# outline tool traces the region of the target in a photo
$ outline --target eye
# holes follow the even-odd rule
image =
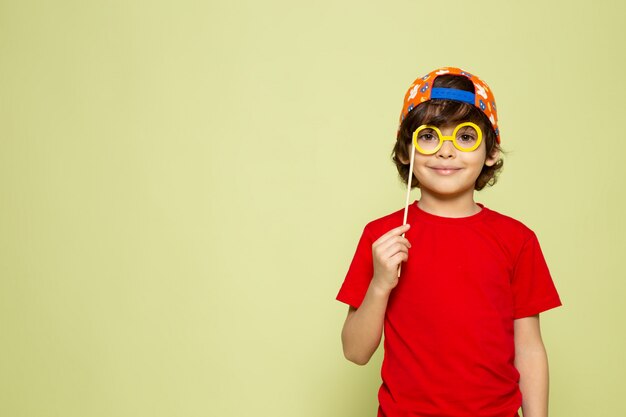
[[[434,141],[438,140],[438,139],[436,135],[434,135],[432,131],[422,131],[418,137],[420,141]]]
[[[477,131],[472,127],[463,127],[456,135],[456,142],[464,144],[471,144],[476,142],[478,137]]]
[[[474,141],[475,139],[475,137],[469,134],[463,134],[460,136],[460,140],[466,142],[470,141]]]

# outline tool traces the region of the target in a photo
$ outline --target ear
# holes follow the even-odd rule
[[[491,153],[492,154],[488,155],[485,161],[485,165],[490,167],[494,165],[498,160],[500,155],[500,150],[495,148],[494,148]]]
[[[398,155],[398,159],[405,165],[410,165],[411,150],[413,149],[412,144],[408,146],[407,145],[406,152],[407,154],[409,159],[406,159]]]

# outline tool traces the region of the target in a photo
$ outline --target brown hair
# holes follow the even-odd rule
[[[501,154],[505,153],[497,142],[495,132],[492,125],[486,115],[476,107],[467,103],[443,99],[435,99],[421,103],[410,111],[402,122],[391,157],[397,168],[401,181],[408,185],[408,180],[412,135],[415,129],[423,124],[428,124],[438,126],[468,121],[476,123],[483,130],[487,157],[496,149],[500,150]],[[475,93],[473,83],[466,77],[457,75],[447,74],[436,78],[432,87],[439,87],[450,88],[468,91]],[[481,190],[487,185],[494,185],[503,166],[503,160],[499,159],[493,166],[484,165],[475,183],[474,190]],[[419,187],[419,182],[413,173],[412,188]],[[402,160],[408,162],[403,164]]]

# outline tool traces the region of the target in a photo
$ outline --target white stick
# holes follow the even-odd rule
[[[413,169],[415,150],[413,140],[412,142],[411,151],[410,168],[408,176],[408,186],[407,190],[405,207],[404,214],[403,225],[405,225],[407,221],[408,209],[409,202],[410,196],[411,185],[413,174]],[[398,279],[401,273],[402,262],[398,266]],[[403,232],[402,237],[406,236]]]

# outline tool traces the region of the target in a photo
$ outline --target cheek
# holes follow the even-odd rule
[[[480,155],[473,155],[472,158],[468,159],[467,161],[468,165],[471,165],[477,169],[481,170],[484,165],[485,161],[485,157]]]
[[[414,168],[424,167],[423,166],[431,159],[435,157],[432,155],[424,155],[422,154],[417,151],[415,151],[414,164]]]
[[[471,157],[471,160],[477,164],[484,165],[484,164],[486,160],[486,149],[484,141],[483,141],[478,148],[469,155],[467,156]]]

